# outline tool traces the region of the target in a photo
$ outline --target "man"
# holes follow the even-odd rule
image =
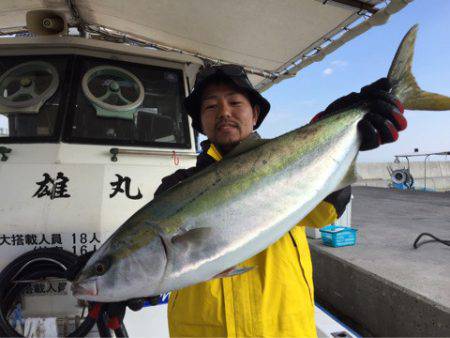
[[[314,300],[311,258],[305,234],[305,226],[320,227],[330,224],[342,214],[350,198],[350,186],[330,195],[283,237],[262,252],[242,263],[242,266],[255,266],[252,270],[240,275],[208,281],[173,292],[170,297],[168,308],[169,328],[171,336],[192,336],[201,337],[224,336],[274,336],[283,337],[316,336],[314,317]],[[230,65],[205,68],[198,74],[193,92],[184,101],[194,129],[208,137],[202,144],[202,152],[198,157],[196,167],[177,171],[164,179],[155,196],[222,158],[246,151],[264,142],[255,131],[260,125],[269,111],[271,105],[253,87],[242,67]],[[360,93],[353,93],[332,103],[324,112],[318,114],[312,122],[332,114],[337,114],[343,109],[363,100],[368,102],[370,112],[359,125],[362,138],[361,150],[373,149],[383,143],[395,141],[398,137],[398,131],[406,128],[402,105],[388,95],[390,87],[386,79],[382,79],[362,89]]]

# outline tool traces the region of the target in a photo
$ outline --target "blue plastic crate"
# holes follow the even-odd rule
[[[323,244],[329,246],[335,247],[350,246],[355,245],[356,241],[356,236],[357,230],[349,227],[339,226],[335,225],[331,225],[320,229]]]

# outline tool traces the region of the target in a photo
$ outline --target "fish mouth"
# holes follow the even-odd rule
[[[71,290],[74,296],[78,298],[92,297],[98,295],[98,291],[97,284],[95,279],[92,279],[81,282],[82,283],[74,282],[71,287]]]

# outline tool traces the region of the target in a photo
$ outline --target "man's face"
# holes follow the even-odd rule
[[[225,84],[211,84],[204,90],[200,109],[201,121],[203,131],[210,141],[219,146],[225,152],[229,151],[241,141],[248,137],[252,133],[258,117],[258,107],[252,108],[251,104],[245,95],[238,92],[230,86]]]

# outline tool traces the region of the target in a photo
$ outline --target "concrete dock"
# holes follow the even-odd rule
[[[337,248],[324,246],[320,240],[310,240],[311,253],[313,258],[316,299],[365,336],[431,336],[450,337],[450,247],[437,242],[424,244],[417,249],[413,249],[413,242],[420,233],[428,232],[444,240],[450,240],[450,193],[439,193],[415,191],[400,191],[389,189],[362,187],[353,187],[353,196],[352,226],[358,230],[356,246]]]

